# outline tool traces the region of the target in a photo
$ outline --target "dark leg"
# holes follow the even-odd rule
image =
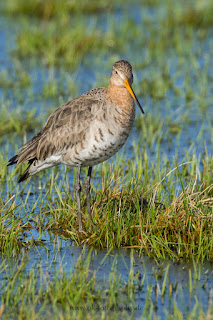
[[[75,190],[77,203],[78,211],[78,218],[79,228],[79,232],[83,231],[82,224],[81,206],[80,194],[81,190],[80,177],[81,168],[79,165],[76,178],[75,183]]]
[[[87,207],[89,216],[92,221],[91,209],[90,202],[90,184],[92,169],[92,167],[89,167],[87,176],[86,187],[86,191]]]

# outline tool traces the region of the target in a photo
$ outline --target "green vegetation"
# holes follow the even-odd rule
[[[48,200],[46,204],[48,216],[48,221],[44,228],[62,231],[65,236],[70,238],[80,245],[85,242],[100,247],[134,247],[151,256],[162,258],[169,256],[173,259],[179,259],[183,257],[195,257],[199,260],[213,259],[212,215],[213,197],[213,184],[209,184],[213,178],[212,174],[207,168],[207,176],[202,176],[199,182],[195,175],[199,172],[197,165],[189,162],[181,167],[169,168],[151,167],[151,161],[143,159],[141,154],[137,152],[139,158],[135,158],[134,165],[130,162],[126,164],[126,159],[116,161],[116,165],[111,167],[104,163],[100,172],[102,183],[101,192],[97,188],[93,193],[93,213],[94,225],[91,233],[86,232],[82,234],[78,233],[76,201],[69,196],[67,184],[60,189],[53,185],[54,177],[48,187],[56,192],[56,197]],[[84,203],[84,222],[88,229],[89,218],[86,213],[86,204]],[[120,172],[124,170],[129,173],[120,180]],[[142,205],[144,197],[149,201],[148,205]],[[181,191],[177,194],[177,184],[182,185]],[[208,166],[212,168],[212,159]],[[187,176],[186,180],[181,176]],[[142,161],[144,167],[140,166]],[[208,157],[205,163],[209,161]]]
[[[164,54],[174,48],[179,55],[184,55],[191,56],[191,49],[195,36],[195,28],[198,28],[196,32],[200,38],[206,37],[208,33],[207,27],[213,24],[213,8],[211,1],[207,1],[202,5],[201,1],[188,1],[188,5],[183,1],[174,2],[169,0],[165,0],[164,3],[157,1],[156,4],[163,7],[164,11],[155,7],[156,11],[154,15],[155,21],[153,25],[153,19],[149,15],[149,1],[144,3],[144,7],[141,7],[142,22],[137,22],[128,16],[127,12],[128,8],[128,2],[125,6],[125,10],[122,19],[122,23],[118,23],[108,15],[104,18],[107,29],[99,26],[98,18],[95,15],[91,24],[89,18],[82,14],[85,13],[89,14],[93,10],[97,11],[109,8],[115,8],[120,3],[109,1],[95,1],[91,2],[85,1],[64,1],[63,4],[58,0],[52,1],[23,1],[10,0],[2,8],[10,14],[22,13],[27,17],[22,21],[23,25],[18,34],[17,41],[17,46],[14,53],[22,62],[24,58],[31,59],[32,56],[40,58],[44,65],[59,66],[67,66],[75,71],[82,61],[86,61],[90,58],[90,54],[97,54],[104,57],[106,53],[110,54],[129,55],[127,43],[133,42],[135,49],[135,54],[141,53],[141,48],[146,48],[146,55],[140,63],[144,66],[151,63],[153,59],[160,61],[163,57],[165,66],[166,58]],[[29,26],[27,18],[29,16],[38,17],[32,20]],[[172,85],[164,79],[164,87]],[[160,79],[156,78],[156,73],[154,82],[157,86]],[[150,31],[141,33],[141,29]],[[46,19],[41,24],[40,18]],[[54,19],[49,20],[50,17],[54,17]],[[159,92],[160,95],[166,92]]]
[[[42,59],[43,63],[49,65],[64,65],[74,69],[78,66],[88,53],[95,53],[101,50],[105,51],[114,47],[117,41],[115,35],[110,32],[105,33],[102,31],[97,29],[96,25],[89,27],[83,18],[79,17],[72,19],[72,23],[68,20],[51,21],[48,23],[41,26],[37,23],[31,27],[29,31],[24,34],[20,34],[17,40],[17,48],[14,54],[19,56],[20,59],[27,58],[34,56]],[[77,23],[78,28],[74,28]]]
[[[195,157],[178,166],[172,164],[168,165],[168,157],[161,158],[161,163],[153,164],[146,154],[142,154],[135,148],[134,161],[118,157],[114,165],[105,163],[94,171],[94,176],[100,176],[101,186],[97,186],[92,192],[93,214],[94,225],[91,232],[78,233],[78,229],[76,201],[68,179],[69,174],[66,168],[62,182],[59,177],[59,168],[52,169],[48,179],[48,170],[46,174],[46,183],[42,182],[44,175],[38,176],[36,184],[42,186],[39,191],[28,190],[26,195],[25,189],[28,183],[26,182],[22,190],[18,188],[17,199],[13,204],[13,208],[19,204],[18,212],[28,212],[26,218],[32,220],[31,226],[39,230],[58,232],[80,245],[84,243],[102,248],[119,247],[133,247],[150,256],[161,258],[169,257],[176,260],[185,257],[190,258],[195,257],[198,261],[213,260],[213,230],[212,220],[213,194],[212,157],[206,156],[203,162],[204,171],[200,173],[198,161]],[[9,175],[5,171],[0,174],[6,183],[10,185],[7,190],[15,188],[15,176],[14,171]],[[82,196],[83,213],[83,221],[87,231],[89,228],[89,219],[86,211],[85,192]],[[24,202],[20,204],[18,198],[25,192]],[[23,166],[16,169],[16,174],[23,172]],[[148,204],[143,204],[143,198],[148,199]],[[8,193],[8,198],[12,196],[15,190]],[[120,172],[126,172],[124,176],[120,178]],[[28,202],[33,203],[31,210]],[[59,187],[55,182],[60,181]],[[36,209],[36,215],[32,214]]]
[[[107,258],[111,253],[110,251],[106,254],[96,271],[91,271],[91,262],[96,256],[95,252],[90,251],[86,257],[84,249],[82,254],[79,258],[73,270],[68,275],[63,269],[62,265],[53,278],[47,269],[43,270],[42,266],[37,268],[32,268],[27,277],[24,275],[27,263],[27,255],[23,257],[22,261],[17,265],[12,273],[8,266],[3,262],[1,266],[1,272],[6,272],[7,276],[3,284],[2,303],[0,310],[1,319],[69,319],[116,319],[137,319],[152,319],[153,317],[160,320],[162,317],[156,317],[156,300],[159,298],[169,304],[172,311],[174,319],[181,319],[185,318],[183,311],[179,310],[176,304],[176,297],[181,290],[186,287],[187,292],[194,295],[197,283],[199,282],[199,272],[195,263],[189,271],[189,281],[184,284],[180,281],[171,281],[168,276],[169,264],[165,269],[160,265],[153,268],[154,280],[150,281],[146,273],[146,269],[142,270],[135,270],[133,250],[130,254],[130,259],[129,276],[126,281],[121,279],[121,274],[116,270],[117,258],[114,259],[111,270],[107,279],[103,279],[98,281],[97,276],[100,267],[104,265]],[[192,310],[188,310],[186,303],[183,308],[187,314],[187,320],[196,319],[212,319],[213,311],[211,303],[209,305],[208,311],[204,312],[198,300]],[[140,307],[137,302],[139,297],[145,300],[144,308]],[[165,319],[172,319],[165,307]]]
[[[27,132],[31,132],[35,130],[35,128],[39,128],[41,126],[41,122],[39,118],[40,117],[35,117],[36,110],[34,109],[27,112],[22,111],[24,110],[18,109],[14,110],[11,112],[9,112],[5,105],[2,105],[0,123],[0,132],[1,138],[5,138],[10,133],[14,133],[20,135],[22,135]]]
[[[25,1],[27,0],[13,1],[15,0],[10,0],[2,7],[2,11],[8,14],[17,15],[22,15],[35,16],[41,19],[48,20],[62,15],[66,15],[76,13],[74,14],[91,13],[95,13],[104,12],[111,9],[115,1],[109,0],[101,0],[97,1],[97,0],[90,2],[91,1],[79,0],[65,1],[61,2],[60,0],[50,0],[44,1],[38,0],[32,1],[34,0]]]
[[[212,0],[181,1],[163,0],[124,1],[101,0],[97,1],[75,0],[7,0],[0,3],[2,45],[1,49],[0,98],[0,250],[2,254],[0,268],[1,296],[0,319],[130,319],[213,319],[212,296],[209,292],[209,308],[204,310],[196,299],[193,309],[186,305],[185,309],[177,301],[186,290],[192,300],[196,293],[196,286],[200,281],[200,262],[213,261],[213,158],[212,154],[213,136],[212,101],[213,84],[212,41],[213,9]],[[94,87],[107,86],[112,65],[118,59],[128,59],[134,67],[134,89],[143,105],[145,116],[137,116],[133,133],[124,149],[114,159],[94,168],[92,183],[92,208],[93,222],[90,232],[82,174],[82,204],[84,232],[78,233],[77,209],[73,186],[73,176],[76,172],[62,166],[45,171],[17,186],[17,178],[25,169],[25,165],[12,168],[7,167],[7,160],[16,153],[19,147],[41,128],[50,113],[61,104]],[[73,244],[84,247],[82,254],[69,274],[62,265],[55,273],[55,257],[44,267],[45,256],[41,255],[40,265],[28,266],[33,250],[43,250],[49,254],[49,247],[45,248],[47,235],[51,235],[51,239],[70,239]],[[134,263],[134,254],[141,258],[145,254],[158,260],[168,258],[176,262],[191,261],[187,280],[183,283],[176,279],[170,280],[169,265],[165,268],[160,264],[152,269],[152,282],[144,271],[138,270]],[[98,276],[99,269],[116,248],[131,248],[130,265],[127,269],[127,280],[117,270],[118,261],[114,259],[109,277],[101,280]],[[93,267],[97,252],[107,247],[108,252],[99,266]],[[165,316],[158,315],[159,299],[164,306],[168,302],[170,307]],[[208,279],[202,284],[205,291],[208,284]],[[142,310],[136,312],[139,300]],[[84,244],[90,251],[87,257]],[[54,254],[62,248],[54,248]]]
[[[23,238],[23,228],[22,219],[15,217],[14,216],[14,211],[16,207],[14,199],[15,195],[10,198],[11,199],[5,199],[7,200],[3,202],[1,198],[0,203],[1,208],[0,211],[1,215],[0,232],[0,250],[3,252],[7,252],[13,254],[20,250],[20,248],[24,245]]]
[[[11,53],[12,63],[9,70],[0,72],[0,83],[6,99],[1,104],[0,128],[2,152],[2,165],[0,170],[2,226],[4,241],[0,248],[3,252],[12,247],[16,238],[18,249],[24,236],[26,220],[32,219],[34,228],[59,231],[80,245],[85,242],[100,247],[136,247],[142,252],[160,258],[170,257],[177,260],[183,257],[212,260],[213,256],[212,247],[212,156],[203,146],[212,144],[213,135],[210,108],[212,97],[210,72],[211,64],[210,56],[207,52],[201,68],[199,62],[202,57],[200,50],[199,43],[208,39],[208,27],[206,11],[212,12],[212,6],[210,2],[202,6],[198,2],[188,2],[187,11],[180,1],[173,6],[171,1],[145,1],[140,20],[128,17],[128,2],[123,9],[119,25],[110,12],[105,18],[106,28],[100,25],[97,13],[108,8],[114,9],[118,3],[107,2],[91,3],[84,1],[65,1],[61,7],[59,1],[23,1],[9,0],[0,10],[9,15],[18,15],[20,20],[15,47]],[[99,177],[99,183],[93,190],[93,210],[94,224],[91,233],[77,234],[76,203],[70,183],[67,169],[55,168],[49,177],[49,171],[40,174],[29,189],[28,182],[17,187],[15,176],[24,171],[23,165],[11,171],[5,166],[10,144],[14,153],[34,132],[38,132],[52,110],[67,100],[81,93],[81,81],[77,81],[77,69],[83,60],[86,68],[92,65],[92,71],[98,74],[100,70],[110,70],[113,62],[120,58],[121,53],[129,55],[129,48],[134,53],[129,59],[133,64],[135,75],[135,91],[144,98],[145,117],[137,117],[136,122],[137,134],[142,142],[137,146],[133,146],[128,158],[117,157],[113,165],[105,163],[94,171],[93,177]],[[109,73],[104,72],[105,76],[100,75],[96,80],[88,84],[88,89],[95,86],[107,85]],[[200,131],[195,137],[186,131],[194,127],[198,126]],[[33,69],[40,66],[40,78],[36,79]],[[15,214],[23,218],[10,223],[10,217]],[[67,74],[67,66],[76,69],[76,73]],[[84,211],[84,223],[88,230],[88,216]],[[147,206],[141,206],[141,202],[144,197],[148,202]],[[197,144],[203,153],[198,156]],[[7,236],[8,229],[14,236]],[[153,11],[153,16],[149,14],[151,6]],[[61,180],[60,187],[54,183]],[[35,107],[39,104],[40,112]],[[29,20],[33,12],[34,18]],[[192,53],[192,45],[196,47]],[[203,125],[199,126],[202,118]],[[35,187],[38,183],[40,190]],[[121,172],[125,173],[121,179]]]

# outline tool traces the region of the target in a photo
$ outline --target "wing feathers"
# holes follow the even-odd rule
[[[103,101],[106,94],[106,88],[98,88],[88,92],[85,94],[68,102],[57,109],[50,115],[42,130],[29,141],[23,145],[17,155],[16,155],[10,159],[8,165],[20,164],[26,161],[31,163],[25,172],[19,180],[22,181],[28,177],[29,168],[34,160],[44,160],[50,156],[66,150],[74,145],[82,141],[85,136],[85,131],[95,117]]]

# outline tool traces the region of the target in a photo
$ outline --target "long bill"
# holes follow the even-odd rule
[[[140,109],[143,114],[144,114],[144,111],[134,92],[128,80],[126,79],[124,83],[127,89],[133,98],[136,102]]]

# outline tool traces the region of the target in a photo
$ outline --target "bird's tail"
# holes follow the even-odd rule
[[[37,159],[32,159],[28,161],[28,165],[29,164],[27,168],[21,176],[19,176],[18,180],[18,184],[19,183],[27,179],[30,175],[30,168],[34,161],[35,160]]]
[[[7,166],[10,166],[16,164],[20,164],[25,162],[28,161],[28,166],[24,173],[18,178],[18,183],[19,183],[27,179],[30,175],[30,168],[32,164],[37,158],[36,159],[36,154],[37,144],[41,135],[39,132],[33,139],[29,141],[24,145],[23,145],[18,153],[10,159]]]
[[[22,175],[20,175],[17,181],[19,183],[27,179],[30,175],[30,168],[32,164],[36,158],[32,159],[31,158],[28,162],[28,164],[29,164],[27,168]],[[13,165],[17,163],[18,161],[18,155],[16,155],[10,159],[8,164],[7,166]]]

